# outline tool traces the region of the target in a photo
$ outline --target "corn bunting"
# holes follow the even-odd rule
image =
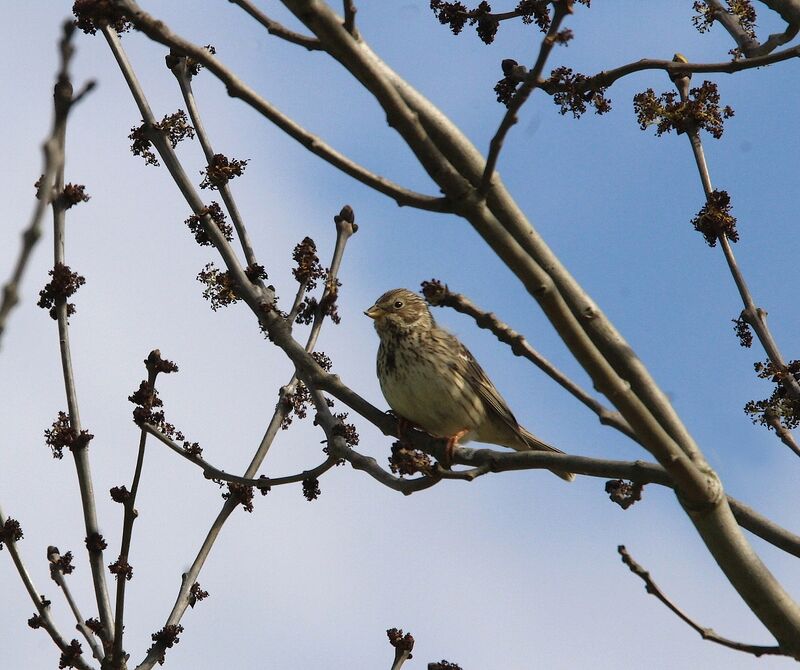
[[[562,453],[557,449],[543,442],[519,425],[503,398],[467,348],[454,336],[437,325],[425,301],[418,295],[406,289],[393,289],[382,295],[364,314],[372,318],[380,340],[377,361],[377,372],[382,391],[392,410],[402,418],[436,437],[448,438],[453,445],[471,440],[504,446],[520,451],[531,449]],[[568,481],[574,480],[574,474],[554,469],[556,475]]]

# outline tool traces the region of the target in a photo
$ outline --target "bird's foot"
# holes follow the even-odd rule
[[[460,439],[469,432],[469,429],[464,429],[447,438],[445,447],[444,458],[441,464],[446,469],[450,470],[453,463],[454,450],[457,446]]]

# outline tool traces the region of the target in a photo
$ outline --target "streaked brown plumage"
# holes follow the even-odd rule
[[[518,424],[503,398],[467,348],[453,335],[437,326],[424,299],[407,289],[393,289],[383,294],[365,314],[373,319],[380,341],[377,364],[378,378],[385,398],[395,413],[436,437],[456,438],[461,442],[472,440],[504,446],[520,451],[532,449],[559,452],[556,448],[544,443]],[[555,474],[569,481],[575,478],[573,474],[555,470]]]

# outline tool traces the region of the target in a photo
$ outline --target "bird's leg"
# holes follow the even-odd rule
[[[409,429],[423,430],[421,428],[398,414],[395,414],[398,426],[398,438],[400,442],[406,445],[411,446],[410,442],[406,438]]]
[[[469,429],[464,429],[447,438],[445,448],[444,459],[442,464],[447,470],[451,469],[455,447],[457,446],[460,439],[469,432]]]

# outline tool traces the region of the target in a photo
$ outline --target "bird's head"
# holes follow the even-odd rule
[[[421,296],[407,289],[399,288],[385,292],[373,305],[363,313],[373,319],[375,327],[379,334],[421,328],[429,328],[433,325],[434,321],[427,304]]]

